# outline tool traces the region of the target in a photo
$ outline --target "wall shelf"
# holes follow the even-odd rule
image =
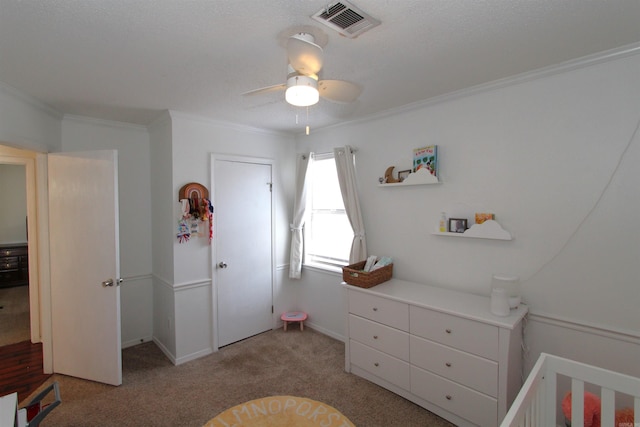
[[[440,183],[437,177],[432,175],[427,169],[421,169],[417,171],[408,175],[408,176],[404,181],[396,183],[383,183],[379,184],[379,187],[389,187],[404,186],[419,185],[438,184]]]
[[[434,235],[453,237],[478,238],[500,240],[512,240],[513,238],[509,232],[505,230],[494,220],[488,220],[481,224],[475,224],[463,233],[447,232],[441,232],[437,231],[432,233]]]

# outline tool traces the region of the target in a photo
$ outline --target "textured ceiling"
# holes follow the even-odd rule
[[[355,39],[346,38],[309,18],[328,4],[323,0],[0,0],[0,81],[34,97],[62,113],[148,125],[161,111],[168,109],[234,123],[279,131],[300,132],[308,121],[315,128],[364,117],[473,86],[615,48],[640,43],[640,0],[355,0],[351,2],[383,23]],[[284,41],[287,35],[307,25],[325,34],[326,42],[322,78],[350,80],[361,85],[364,91],[356,103],[342,106],[325,100],[307,110],[287,105],[282,92],[252,97],[241,96],[246,91],[285,82],[287,62]]]

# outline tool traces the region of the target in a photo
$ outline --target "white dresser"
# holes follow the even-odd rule
[[[347,309],[345,369],[394,392],[459,426],[497,426],[504,416],[522,384],[522,320],[527,312],[526,306],[522,305],[505,318],[490,313],[490,298],[399,280],[393,279],[369,289],[343,284],[347,294]]]

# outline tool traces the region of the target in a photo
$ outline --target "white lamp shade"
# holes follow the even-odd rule
[[[307,76],[292,76],[287,81],[287,89],[285,93],[285,98],[288,103],[292,105],[302,107],[314,105],[319,101],[319,93],[317,89],[317,82],[314,78]]]

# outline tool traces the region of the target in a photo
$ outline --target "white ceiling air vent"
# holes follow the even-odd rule
[[[334,3],[329,3],[327,6],[311,16],[311,18],[337,31],[341,34],[349,38],[354,38],[366,31],[382,23],[346,1],[339,1]]]

